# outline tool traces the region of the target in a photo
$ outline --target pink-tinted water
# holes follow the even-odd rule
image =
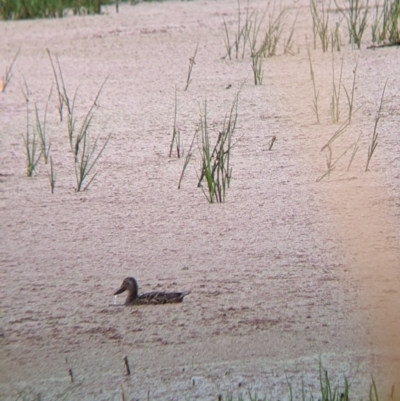
[[[351,89],[354,67],[358,62],[355,107],[359,108],[345,134],[332,145],[334,160],[362,134],[355,160],[347,173],[351,150],[339,160],[329,178],[315,182],[326,170],[325,153],[319,151],[341,124],[331,123],[332,53],[310,50],[320,102],[320,125],[312,109],[313,92],[305,36],[312,43],[312,23],[307,1],[284,4],[289,7],[284,39],[298,11],[292,55],[284,55],[282,44],[276,57],[265,59],[263,86],[254,86],[250,58],[224,59],[224,17],[233,36],[237,18],[236,1],[142,3],[136,6],[122,5],[118,15],[112,7],[104,8],[105,15],[0,23],[1,71],[5,70],[17,50],[21,48],[8,89],[0,95],[1,284],[0,393],[4,399],[15,399],[19,392],[51,400],[65,391],[67,399],[120,400],[122,391],[131,399],[161,399],[215,399],[220,392],[253,390],[275,399],[287,395],[287,377],[298,390],[304,381],[307,389],[318,389],[318,357],[332,373],[333,380],[348,376],[355,392],[368,389],[371,373],[380,378],[385,395],[398,376],[400,228],[399,173],[399,52],[397,48],[352,50],[346,43],[346,27],[342,26],[344,44],[341,53],[334,53],[337,75],[343,58],[343,84]],[[208,204],[197,182],[200,166],[197,142],[180,190],[176,189],[185,159],[168,158],[173,123],[175,84],[178,98],[177,121],[184,151],[188,151],[205,97],[212,138],[217,134],[236,94],[240,90],[235,146],[231,158],[233,176],[225,204]],[[59,122],[54,80],[46,48],[59,57],[65,83],[71,98],[77,87],[76,109],[79,125],[104,79],[108,77],[91,128],[92,136],[112,137],[96,167],[97,175],[87,192],[76,194],[73,160],[66,133],[66,121]],[[52,84],[47,128],[56,175],[56,191],[51,195],[47,175],[50,167],[40,163],[34,178],[26,178],[22,135],[26,128],[26,112],[21,86],[25,77],[30,93],[31,125],[35,101],[42,114]],[[136,276],[142,292],[157,290],[192,290],[182,304],[124,308],[121,295],[115,307],[113,294],[125,276]],[[379,143],[368,173],[364,172],[366,156],[385,79],[389,79],[379,129]],[[189,89],[185,92],[188,63],[198,43],[198,51]],[[341,90],[341,122],[345,121],[347,99]],[[123,357],[129,357],[132,375],[126,378]],[[263,10],[266,4],[251,2],[251,9]],[[273,135],[278,138],[271,151],[267,151]],[[76,382],[70,384],[69,368]]]

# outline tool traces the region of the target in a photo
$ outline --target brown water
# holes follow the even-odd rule
[[[250,59],[224,60],[224,17],[233,36],[237,14],[236,1],[143,3],[134,7],[123,5],[118,15],[111,6],[100,16],[0,23],[1,71],[21,47],[10,86],[0,95],[1,181],[1,330],[0,395],[12,401],[22,389],[32,398],[38,392],[45,401],[67,391],[67,399],[108,400],[121,398],[121,391],[136,399],[161,399],[215,399],[220,392],[252,390],[276,399],[287,395],[287,377],[298,390],[303,380],[308,390],[318,388],[318,357],[331,372],[334,381],[348,375],[355,393],[365,397],[371,373],[378,378],[384,396],[398,377],[399,349],[400,202],[399,197],[399,75],[395,73],[400,60],[397,48],[352,50],[346,43],[335,55],[337,74],[344,56],[343,83],[351,89],[354,67],[358,62],[355,107],[359,108],[345,134],[331,146],[335,158],[362,134],[354,162],[347,173],[351,150],[338,162],[330,177],[316,182],[326,169],[325,154],[319,151],[340,125],[330,122],[329,103],[332,90],[332,52],[311,51],[320,102],[321,124],[316,124],[305,36],[312,42],[312,24],[307,1],[289,4],[284,38],[299,10],[293,55],[285,55],[278,45],[278,56],[265,60],[263,86],[253,86]],[[66,122],[59,122],[54,84],[47,119],[52,155],[57,176],[55,195],[50,193],[46,167],[42,162],[33,178],[26,178],[22,135],[26,128],[26,109],[20,85],[25,77],[30,93],[30,109],[36,101],[42,113],[54,79],[46,48],[59,57],[66,85],[71,97],[78,86],[76,113],[83,118],[104,79],[108,77],[90,131],[104,140],[110,132],[112,137],[96,168],[97,175],[88,192],[76,193],[73,160],[66,133]],[[186,153],[199,120],[200,106],[206,97],[210,132],[217,133],[240,87],[236,138],[240,139],[232,153],[233,176],[226,203],[209,205],[197,183],[200,162],[197,147],[180,190],[176,190],[184,160],[168,157],[173,122],[175,84],[178,90],[177,122]],[[182,304],[125,308],[120,296],[115,307],[113,294],[125,276],[136,276],[142,292],[192,290]],[[364,173],[366,155],[383,86],[389,78],[379,130],[379,143],[368,173]],[[188,62],[199,43],[189,91],[185,91]],[[123,357],[128,355],[133,375],[126,378]],[[343,90],[341,122],[346,118],[346,100]],[[267,151],[272,135],[278,137],[272,151]],[[71,386],[68,370],[72,369],[75,381]],[[264,8],[265,3],[251,3],[251,7]]]

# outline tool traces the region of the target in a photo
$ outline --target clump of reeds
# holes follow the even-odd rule
[[[349,120],[346,120],[335,132],[328,142],[321,148],[321,151],[323,151],[329,146],[344,133],[346,129],[349,125],[350,124]]]
[[[267,13],[267,9],[266,8],[260,17],[258,11],[254,11],[252,14],[253,19],[252,19],[250,23],[251,27],[249,39],[250,43],[250,55],[254,54],[257,50],[257,43],[260,30],[266,14]]]
[[[5,92],[5,91],[11,80],[12,76],[12,71],[14,64],[16,61],[20,52],[20,48],[15,55],[10,65],[6,67],[5,74],[2,80],[0,80],[0,92]],[[1,9],[1,5],[0,7]]]
[[[181,156],[180,132],[177,126],[177,89],[175,85],[175,94],[174,115],[174,120],[172,136],[170,146],[169,156],[171,159],[174,148],[175,146],[177,158],[178,157],[179,159]]]
[[[331,45],[331,50],[332,52],[336,50],[336,51],[340,52],[341,51],[342,41],[340,31],[340,23],[336,22],[334,31],[332,31],[330,36],[331,40],[330,39]]]
[[[358,64],[357,63],[355,67],[353,70],[353,82],[351,92],[348,91],[344,85],[344,88],[348,103],[348,119],[350,123],[354,112],[354,97],[356,85],[356,77]]]
[[[38,163],[39,163],[42,153],[40,146],[40,140],[37,133],[36,129],[33,129],[32,135],[31,137],[31,132],[29,116],[29,102],[30,104],[29,95],[29,89],[27,84],[24,79],[24,87],[22,87],[22,91],[24,96],[26,107],[26,118],[27,122],[25,135],[23,135],[23,139],[26,156],[26,173],[28,177],[32,177]]]
[[[297,20],[298,17],[298,13],[297,13],[292,25],[288,38],[288,39],[284,41],[284,54],[287,54],[294,55],[293,47],[294,43],[293,39],[294,35],[295,27]]]
[[[236,30],[233,41],[231,41],[226,21],[224,20],[225,36],[224,40],[226,51],[224,58],[228,56],[229,59],[232,59],[232,50],[234,50],[236,59],[245,57],[246,49],[247,45],[250,44],[251,52],[253,49],[254,41],[256,38],[261,21],[258,21],[258,10],[249,11],[249,0],[247,0],[247,4],[244,22],[242,21],[240,0],[238,0],[238,11],[236,25]]]
[[[400,0],[394,0],[389,4],[389,0],[384,0],[390,5],[386,5],[386,13],[385,18],[388,22],[386,25],[386,34],[383,33],[383,41],[387,37],[388,41],[393,44],[395,43],[399,44],[400,38]],[[381,32],[384,32],[383,28]],[[385,11],[385,6],[384,9]]]
[[[317,4],[317,0],[310,0],[310,7],[313,24],[314,50],[316,49],[317,37],[319,37],[321,44],[323,52],[325,52],[328,50],[329,42],[329,30],[328,26],[329,20],[329,15],[325,8],[324,1],[321,2],[321,9],[319,9]],[[329,9],[331,2],[330,0],[327,8]]]
[[[209,203],[220,203],[225,202],[226,191],[229,187],[232,174],[232,169],[230,165],[230,158],[232,147],[232,136],[236,126],[237,116],[238,98],[239,94],[237,94],[231,108],[229,113],[226,115],[222,131],[219,132],[215,145],[211,147],[209,135],[209,129],[207,117],[207,101],[204,102],[204,108],[201,114],[199,125],[199,133],[201,133],[201,141],[200,150],[202,163],[198,186],[201,187]],[[203,186],[203,180],[208,188],[206,190]]]
[[[366,168],[365,166],[365,171],[368,171],[368,169],[370,162],[378,144],[378,134],[377,127],[380,120],[381,116],[382,109],[384,96],[387,83],[387,80],[386,80],[382,93],[381,99],[377,115],[375,119],[375,121],[373,133],[370,144],[368,150]]]
[[[328,150],[326,157],[327,170],[315,181],[320,182],[324,177],[329,177],[331,173],[335,168],[335,166],[340,159],[345,155],[352,146],[349,147],[335,159],[333,157],[333,153],[332,146],[335,140],[337,140],[345,131],[349,124],[348,120],[340,126],[335,132],[328,142],[321,148],[321,152]]]
[[[311,78],[313,85],[313,91],[314,95],[313,102],[313,109],[315,113],[317,119],[317,123],[321,122],[320,121],[319,117],[318,102],[319,93],[316,88],[316,85],[314,72],[312,64],[311,56],[309,47],[307,44],[307,49],[310,67],[310,72]]]
[[[79,130],[76,127],[77,119],[75,115],[75,102],[77,94],[77,89],[72,99],[68,94],[64,80],[60,63],[56,55],[58,73],[55,67],[50,51],[47,48],[55,79],[58,96],[58,106],[60,121],[63,121],[63,107],[66,106],[67,114],[67,130],[69,143],[74,157],[74,162],[76,181],[77,185],[76,190],[78,192],[86,190],[92,182],[96,175],[94,173],[86,185],[83,184],[88,178],[103,152],[112,134],[109,134],[101,147],[98,143],[101,135],[98,135],[94,141],[90,139],[89,131],[95,111],[98,107],[98,101],[108,77],[104,80],[99,89],[93,102],[85,116]]]
[[[193,67],[195,64],[195,59],[197,54],[198,48],[198,44],[192,57],[189,58],[188,74],[187,79],[186,85],[184,90],[187,91],[188,88],[191,81],[191,78]]]
[[[382,33],[385,32],[386,34],[386,20],[382,17],[384,17],[384,8],[381,12],[380,10],[381,6],[379,0],[376,0],[375,3],[374,9],[375,11],[374,18],[373,22],[371,26],[372,40],[373,45],[377,45],[376,44],[381,42]]]
[[[331,118],[333,123],[339,122],[340,112],[339,108],[340,102],[340,94],[342,83],[343,64],[344,58],[342,57],[338,84],[336,84],[335,77],[335,67],[334,56],[332,52],[332,87],[331,114]]]
[[[335,69],[335,57],[332,52],[332,92],[330,106],[331,121],[336,124],[340,119],[340,102],[341,88],[343,87],[347,98],[348,110],[348,115],[347,120],[350,124],[354,110],[354,98],[356,86],[356,80],[357,64],[353,70],[353,82],[351,90],[347,90],[344,84],[342,84],[344,58],[341,59],[340,69],[338,77],[336,76]],[[316,115],[317,121],[319,124],[319,117],[318,100],[319,94],[316,88],[315,76],[312,64],[309,46],[307,46],[308,58],[309,58],[311,81],[312,79],[314,96],[313,101],[313,108]]]
[[[62,18],[68,11],[72,11],[74,14],[101,14],[101,4],[110,3],[113,1],[97,0],[49,0],[45,1],[27,0],[22,1],[8,0],[2,0],[0,4],[0,18],[7,20],[25,19],[46,18]]]
[[[327,7],[323,0],[319,7],[317,0],[310,0],[310,8],[313,24],[313,35],[314,51],[317,46],[317,39],[319,38],[323,52],[327,52],[329,48],[329,44],[331,44],[331,51],[340,51],[342,46],[340,31],[340,23],[337,22],[335,25],[335,29],[329,33],[329,13],[331,2],[331,0],[329,0]]]
[[[276,16],[275,13],[275,1],[274,3],[273,10],[268,19],[268,28],[260,47],[258,51],[266,57],[270,57],[276,55],[277,46],[281,38],[282,33],[284,25],[284,18],[287,12],[287,9],[280,10]]]
[[[238,58],[240,54],[240,45],[242,42],[242,58],[244,58],[246,46],[249,40],[249,36],[251,28],[252,23],[251,19],[251,15],[249,15],[249,0],[247,2],[246,12],[244,24],[242,27],[241,22],[241,11],[240,0],[238,0],[238,14],[237,31],[235,35],[235,39],[234,43],[235,51],[236,58]]]
[[[230,42],[229,34],[227,26],[225,19],[222,21],[224,22],[225,34],[224,42],[227,53],[224,57],[224,59],[227,55],[230,60],[233,58],[232,57],[232,46],[233,46]]]
[[[307,394],[304,382],[298,390],[296,391],[287,375],[286,378],[288,389],[288,396],[284,397],[289,401],[301,400],[302,401],[312,401],[316,400],[323,401],[347,401],[358,398],[355,394],[351,394],[351,387],[350,382],[346,376],[344,376],[343,381],[339,384],[335,384],[329,375],[328,370],[323,367],[320,361],[319,372],[319,385],[316,392],[311,391]],[[262,397],[255,391],[250,389],[240,392],[230,392],[225,395],[219,394],[215,397],[219,401],[249,401],[268,400],[272,398],[266,396]],[[370,386],[366,390],[366,401],[379,401],[380,398],[375,380],[372,377]],[[394,387],[393,385],[390,397],[391,401],[395,401]],[[359,397],[361,399],[365,398]]]
[[[338,9],[346,19],[348,28],[349,38],[349,43],[357,45],[357,48],[360,49],[361,45],[361,41],[364,33],[367,26],[367,18],[369,10],[368,5],[370,0],[366,0],[365,3],[360,0],[345,0],[342,6],[338,5],[338,0],[334,0]]]
[[[337,163],[342,157],[346,155],[349,150],[353,147],[353,144],[351,145],[342,152],[339,156],[334,159],[333,156],[333,152],[332,147],[330,144],[325,147],[328,151],[328,153],[326,157],[327,168],[326,172],[322,174],[323,175],[316,180],[318,182],[320,181],[327,176],[328,177],[330,177],[330,173],[334,170]]]
[[[263,59],[267,56],[273,55],[272,52],[275,53],[276,49],[276,45],[279,38],[273,35],[276,34],[271,25],[276,21],[270,19],[269,31],[265,34],[262,44],[257,48],[257,43],[261,25],[267,11],[266,9],[259,20],[257,12],[254,18],[251,22],[252,29],[250,35],[251,64],[254,82],[255,85],[261,85],[263,81]],[[285,45],[285,51],[290,52],[293,45],[292,37],[294,36],[292,31]],[[271,41],[275,38],[276,42],[274,47],[272,46]],[[280,37],[281,31],[280,29],[279,35]],[[294,24],[292,28],[294,30]]]
[[[347,171],[349,171],[352,163],[359,148],[359,144],[358,146],[361,137],[361,133],[360,133],[357,140],[352,146],[353,146],[353,150],[351,156],[347,169]]]
[[[73,151],[75,163],[75,170],[77,186],[76,190],[77,192],[86,190],[92,182],[96,175],[96,173],[92,175],[88,183],[84,186],[84,182],[89,176],[98,161],[109,141],[111,134],[108,134],[102,146],[98,145],[98,142],[100,138],[100,133],[94,141],[90,141],[89,130],[94,114],[94,112],[98,105],[97,102],[100,96],[102,90],[107,79],[106,79],[101,86],[95,98],[95,99],[86,115],[79,131],[75,133],[73,130],[70,135],[74,144],[73,145]]]
[[[193,154],[192,150],[194,142],[198,134],[198,130],[196,130],[194,134],[193,138],[188,151],[186,155],[184,164],[182,170],[178,185],[178,189],[180,189],[182,180],[183,180],[184,174],[186,170],[187,166],[188,166]]]
[[[263,80],[263,55],[259,53],[261,52],[257,52],[251,55],[252,63],[252,67],[254,82],[255,85],[261,85]]]
[[[276,55],[277,47],[281,37],[284,26],[284,18],[287,12],[285,8],[276,13],[276,0],[268,4],[265,10],[260,14],[258,10],[249,11],[249,0],[247,2],[244,23],[242,21],[240,0],[238,0],[238,15],[234,42],[230,38],[227,23],[223,20],[225,31],[225,37],[224,41],[226,50],[226,54],[223,58],[228,57],[232,59],[234,50],[236,58],[245,57],[247,44],[250,48],[251,66],[255,85],[261,85],[263,80],[263,58],[270,57]],[[284,41],[284,54],[294,54],[292,49],[294,44],[294,30],[297,19],[297,14],[290,31],[288,39]],[[258,40],[262,23],[271,4],[272,4],[272,10],[268,15],[268,23],[267,30],[262,36],[262,41]]]
[[[58,69],[58,74],[57,73],[51,54],[50,50],[46,49],[47,52],[50,60],[55,80],[58,97],[58,108],[60,121],[64,120],[63,119],[63,107],[65,102],[66,104],[68,97],[66,93],[64,94],[62,89],[63,87],[65,92],[66,92],[61,68],[57,55],[56,58]],[[60,84],[58,75],[59,76],[61,77],[60,78],[61,84]],[[62,84],[62,88],[61,87]]]
[[[46,130],[47,114],[48,104],[51,98],[52,90],[50,90],[49,96],[47,100],[44,112],[43,122],[41,122],[38,108],[36,102],[35,105],[36,129],[36,130],[39,135],[42,153],[45,164],[49,163],[48,162],[51,145],[46,135]]]
[[[52,157],[50,155],[50,172],[48,173],[49,183],[50,183],[51,193],[54,194],[56,180],[56,176],[53,163]]]
[[[29,111],[29,89],[25,80],[22,89],[26,104],[27,122],[26,132],[23,138],[27,161],[27,176],[31,177],[35,171],[36,167],[39,162],[42,155],[46,165],[48,163],[51,146],[46,134],[47,110],[52,91],[50,90],[49,96],[46,103],[43,120],[40,119],[37,103],[35,103],[35,124],[33,125],[32,136],[30,132]],[[52,160],[50,156],[50,172],[49,177],[52,193],[54,193],[55,181],[55,175]]]
[[[400,0],[383,0],[382,7],[379,0],[377,0],[374,7],[375,11],[374,20],[371,27],[372,31],[372,41],[373,45],[386,41],[390,44],[398,43],[400,40]]]

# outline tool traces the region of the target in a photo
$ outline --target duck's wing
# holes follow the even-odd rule
[[[189,291],[185,292],[156,292],[146,293],[139,296],[135,301],[135,303],[140,304],[158,304],[173,303],[177,303],[182,302],[183,298],[191,292]]]

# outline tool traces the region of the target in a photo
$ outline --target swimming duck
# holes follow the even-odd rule
[[[113,294],[115,295],[119,294],[125,291],[128,291],[128,295],[125,302],[125,306],[135,305],[152,304],[179,303],[183,301],[184,296],[188,295],[192,291],[180,292],[152,292],[138,295],[138,285],[136,280],[132,277],[128,277],[123,280],[121,287]]]

